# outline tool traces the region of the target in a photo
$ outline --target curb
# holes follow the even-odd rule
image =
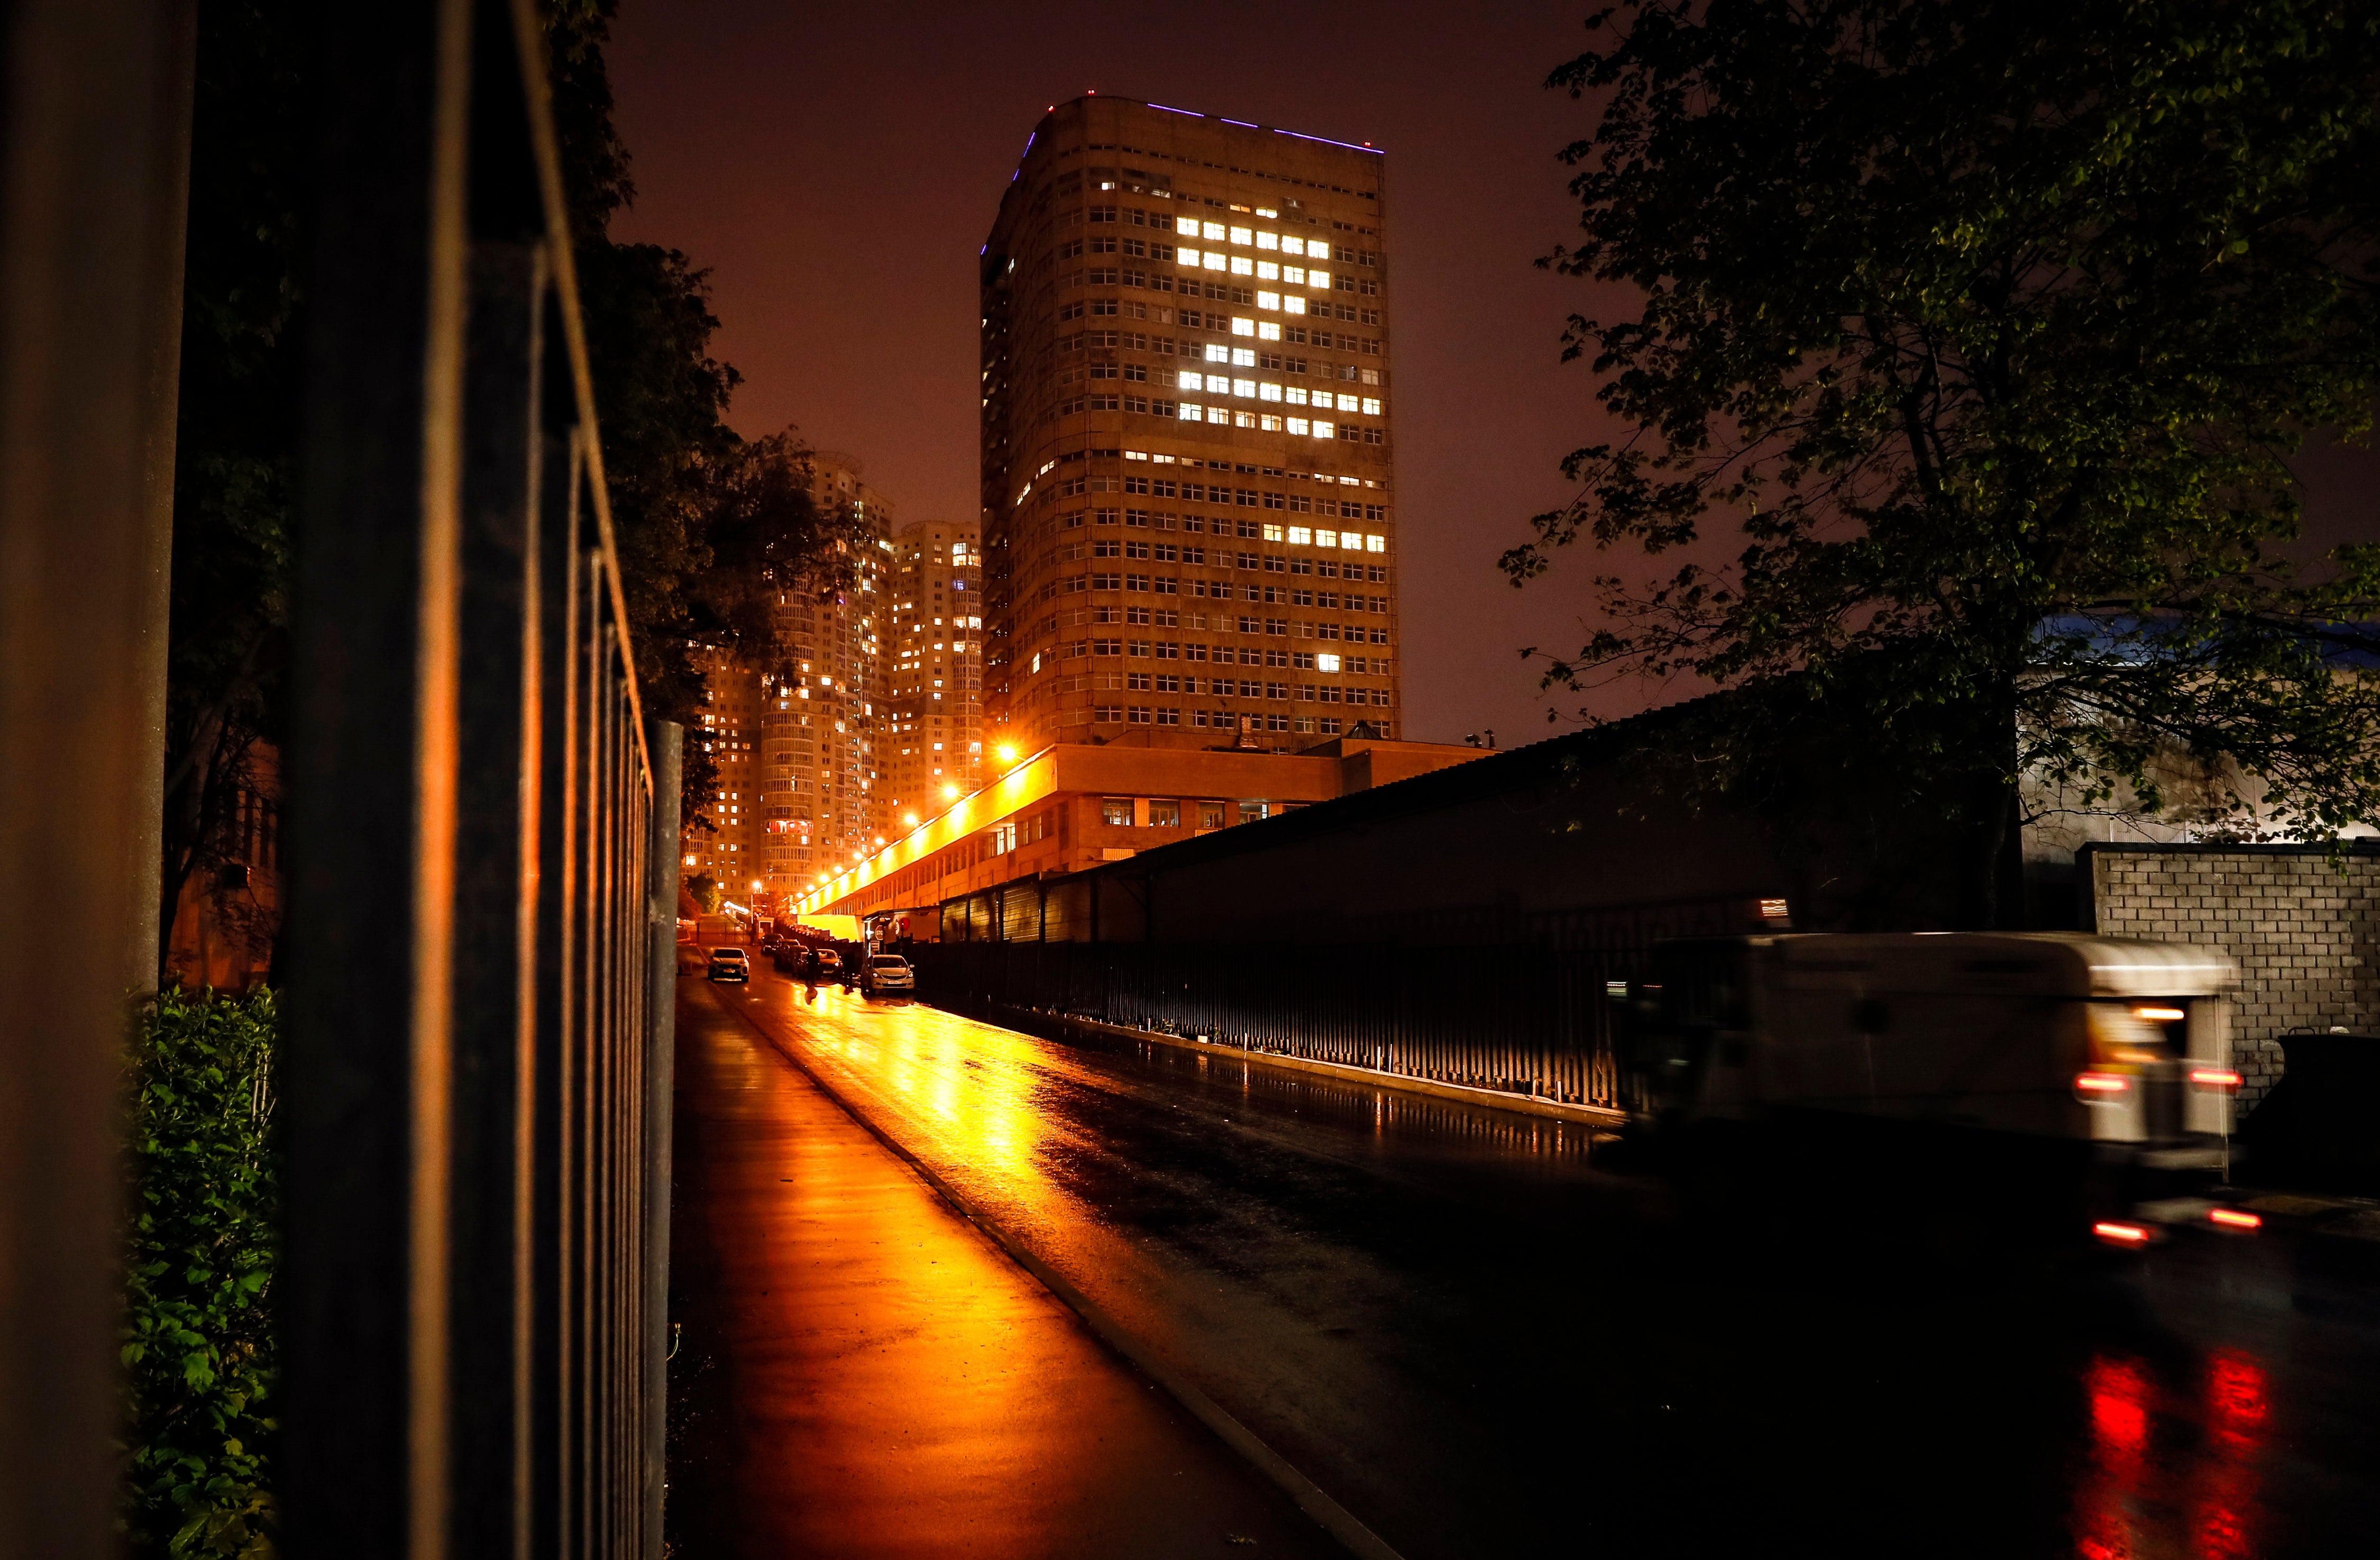
[[[1402,1555],[1212,1399],[1166,1364],[1073,1284],[1046,1264],[1000,1225],[982,1215],[936,1171],[883,1129],[741,1006],[731,1009],[772,1050],[790,1064],[875,1140],[912,1169],[966,1222],[982,1233],[1077,1316],[1101,1342],[1152,1381],[1293,1500],[1296,1505],[1359,1560],[1402,1560]]]

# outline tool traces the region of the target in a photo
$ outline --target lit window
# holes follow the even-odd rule
[[[1282,301],[1283,312],[1293,315],[1304,315],[1307,312],[1306,302],[1303,298],[1293,295],[1284,298]]]
[[[1202,421],[1203,410],[1199,406],[1185,402],[1179,405],[1178,419],[1182,420],[1196,421]]]
[[[1256,334],[1254,319],[1245,317],[1232,317],[1231,324],[1232,335],[1242,336],[1252,336]]]
[[[1177,374],[1177,387],[1182,389],[1196,390],[1202,388],[1202,375],[1195,371],[1180,371]]]
[[[1260,430],[1269,432],[1281,432],[1282,420],[1280,416],[1272,414],[1260,414],[1258,421]]]
[[[1263,541],[1278,542],[1283,540],[1284,529],[1281,524],[1268,523],[1262,526]]]
[[[1223,241],[1227,236],[1224,225],[1211,222],[1203,224],[1201,235],[1206,239],[1216,241]]]
[[[1184,267],[1195,269],[1200,265],[1201,252],[1196,249],[1187,246],[1182,246],[1177,251],[1178,263]]]
[[[1289,386],[1286,392],[1287,400],[1290,404],[1300,405],[1307,405],[1308,396],[1306,389],[1301,386]]]
[[[1208,392],[1217,394],[1230,394],[1231,383],[1229,375],[1211,374],[1205,376],[1205,388]]]
[[[1344,411],[1354,411],[1358,409],[1359,404],[1358,396],[1341,393],[1337,397],[1337,409]]]
[[[1236,396],[1245,398],[1254,397],[1257,392],[1257,382],[1251,379],[1236,378],[1232,381],[1231,393]]]
[[[1333,422],[1317,420],[1312,426],[1312,436],[1318,439],[1329,440],[1336,438],[1336,428]]]
[[[1258,388],[1258,396],[1261,400],[1278,402],[1283,400],[1283,386],[1271,382],[1262,382]]]
[[[1278,250],[1281,244],[1278,235],[1270,232],[1259,231],[1256,236],[1256,247],[1261,250]]]
[[[1386,541],[1384,536],[1377,534],[1367,534],[1366,538],[1366,551],[1372,553],[1384,553]]]
[[[1278,341],[1281,339],[1281,327],[1278,322],[1257,322],[1257,333],[1259,339]]]
[[[1185,215],[1176,218],[1176,227],[1179,234],[1195,237],[1199,233],[1199,220],[1194,217]]]
[[[1341,546],[1343,550],[1361,551],[1363,546],[1363,538],[1360,533],[1345,532],[1341,535]]]
[[[1300,266],[1284,266],[1282,272],[1282,279],[1290,285],[1300,286],[1304,285],[1305,280],[1305,271]]]
[[[1233,245],[1245,246],[1252,244],[1254,240],[1253,230],[1248,227],[1233,225],[1229,230],[1229,241]]]
[[[1327,652],[1318,652],[1316,656],[1317,670],[1335,673],[1341,671],[1341,656]]]
[[[1253,348],[1233,348],[1232,352],[1232,362],[1238,367],[1255,366],[1256,354]]]
[[[1219,363],[1229,361],[1230,347],[1221,344],[1208,344],[1205,348],[1205,360]]]
[[[1270,291],[1258,291],[1256,295],[1257,308],[1267,311],[1279,311],[1281,305],[1281,295]],[[1277,326],[1274,338],[1278,336]]]
[[[1293,435],[1305,435],[1309,430],[1308,420],[1303,418],[1292,417],[1286,420],[1286,431]]]
[[[1217,407],[1207,408],[1207,421],[1210,424],[1229,425],[1231,419],[1231,412],[1227,408]]]
[[[1284,236],[1281,238],[1280,247],[1283,253],[1303,255],[1306,250],[1304,238],[1291,236]]]
[[[1327,290],[1330,286],[1330,277],[1328,272],[1318,269],[1308,269],[1305,284],[1310,287],[1319,290]]]
[[[1247,411],[1238,411],[1233,414],[1233,425],[1242,428],[1255,428],[1257,424],[1257,415]]]
[[[1324,529],[1315,530],[1315,544],[1323,548],[1331,548],[1338,546],[1338,534],[1335,530]]]
[[[1234,255],[1228,258],[1231,274],[1236,275],[1245,276],[1253,274],[1254,263],[1250,257]]]
[[[1280,268],[1277,262],[1269,261],[1258,261],[1256,264],[1256,274],[1260,279],[1270,280],[1278,280]]]
[[[1301,526],[1288,527],[1287,539],[1290,543],[1304,545],[1313,543],[1313,533],[1309,528]]]
[[[1362,397],[1361,410],[1366,415],[1378,416],[1383,413],[1383,401],[1378,397]]]
[[[1202,265],[1203,269],[1221,272],[1228,268],[1229,259],[1222,251],[1208,250],[1203,255]]]

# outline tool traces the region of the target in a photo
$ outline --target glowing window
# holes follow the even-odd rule
[[[1336,426],[1332,421],[1316,420],[1312,426],[1312,436],[1318,439],[1329,440],[1336,438]]]
[[[1230,394],[1230,379],[1228,375],[1209,374],[1205,377],[1204,387],[1208,392],[1217,394]]]
[[[1277,262],[1269,261],[1257,261],[1256,264],[1256,274],[1260,279],[1272,280],[1278,279],[1281,268]]]
[[[1252,244],[1254,239],[1253,230],[1248,227],[1233,225],[1229,230],[1229,242],[1235,245],[1245,246]]]
[[[1210,424],[1230,425],[1231,413],[1228,408],[1215,407],[1207,409],[1207,421]]]
[[[1302,267],[1294,266],[1283,266],[1282,271],[1282,278],[1285,283],[1294,286],[1301,286],[1305,284],[1305,273]]]
[[[1324,548],[1332,548],[1338,546],[1338,533],[1331,530],[1316,530],[1315,534],[1315,545]]]
[[[1282,304],[1280,293],[1269,291],[1258,291],[1256,295],[1256,305],[1259,310],[1279,311]],[[1279,329],[1275,326],[1276,339]]]
[[[1303,255],[1305,251],[1305,240],[1299,237],[1282,236],[1279,246],[1283,253]]]
[[[1257,333],[1258,339],[1277,341],[1281,339],[1281,327],[1278,322],[1257,322]]]
[[[1232,380],[1232,394],[1237,397],[1251,398],[1256,396],[1257,384],[1254,380],[1242,378]]]
[[[1185,215],[1176,218],[1176,229],[1180,234],[1195,237],[1198,235],[1200,226],[1198,219]]]
[[[1238,411],[1233,414],[1233,424],[1240,428],[1253,428],[1257,426],[1257,415],[1247,411]]]
[[[1304,315],[1307,312],[1306,302],[1303,298],[1293,295],[1283,299],[1283,312],[1293,315]]]
[[[1203,255],[1202,269],[1222,272],[1228,269],[1229,258],[1223,252],[1209,250]]]
[[[1305,284],[1311,288],[1326,290],[1331,286],[1330,273],[1318,269],[1308,269]]]
[[[1281,242],[1279,236],[1271,232],[1260,231],[1256,235],[1256,247],[1261,250],[1276,250],[1280,248]]]
[[[1278,403],[1283,399],[1283,388],[1281,384],[1270,382],[1262,382],[1259,386],[1258,396],[1260,399]]]
[[[1259,414],[1259,430],[1269,432],[1281,432],[1282,420],[1280,416],[1273,414]]]
[[[1256,335],[1256,322],[1250,317],[1232,317],[1231,324],[1231,334],[1239,336],[1252,336]]]
[[[1203,387],[1202,375],[1196,371],[1179,371],[1177,376],[1177,388],[1196,391]]]
[[[1232,349],[1231,360],[1235,366],[1255,366],[1256,355],[1253,348],[1244,347],[1235,347]]]
[[[1358,409],[1359,398],[1352,395],[1341,394],[1337,397],[1337,409],[1344,411],[1354,411]]]
[[[1341,671],[1341,657],[1337,654],[1326,652],[1318,652],[1316,658],[1317,670],[1335,673]]]
[[[1283,528],[1281,524],[1268,523],[1262,527],[1264,541],[1279,542],[1283,540]]]
[[[1342,550],[1361,551],[1363,547],[1363,538],[1361,534],[1353,532],[1342,533],[1340,544]]]
[[[1201,259],[1200,250],[1188,246],[1183,246],[1177,251],[1178,262],[1183,266],[1195,269],[1199,266]]]
[[[1229,347],[1221,344],[1208,344],[1204,349],[1204,360],[1218,363],[1229,361]]]
[[[1245,276],[1253,274],[1254,262],[1250,257],[1235,255],[1229,257],[1229,268],[1232,274]]]
[[[1377,534],[1367,534],[1365,539],[1366,551],[1370,553],[1384,553],[1386,541],[1384,536]]]
[[[1286,392],[1287,400],[1292,404],[1300,405],[1307,405],[1308,392],[1303,386],[1289,386]]]
[[[1378,397],[1363,397],[1361,407],[1363,413],[1375,416],[1382,415],[1383,408],[1382,400]]]
[[[1305,435],[1309,430],[1309,422],[1304,418],[1291,417],[1286,420],[1286,431],[1294,435]]]
[[[1210,222],[1203,224],[1201,235],[1206,239],[1216,241],[1223,241],[1226,237],[1225,225]]]
[[[1180,420],[1197,421],[1202,420],[1203,411],[1199,406],[1185,402],[1180,405],[1178,415]],[[1185,379],[1191,376],[1184,375]]]
[[[1302,526],[1291,526],[1287,531],[1287,539],[1290,543],[1304,545],[1313,543],[1313,533],[1309,528]]]

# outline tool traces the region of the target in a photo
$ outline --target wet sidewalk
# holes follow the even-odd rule
[[[673,1318],[683,1329],[672,1372],[671,1538],[678,1560],[717,1557],[1334,1555],[1340,1551],[1292,1505],[1157,1388],[1108,1352],[1071,1312],[964,1220],[734,1012],[750,993],[686,978],[679,981]]]

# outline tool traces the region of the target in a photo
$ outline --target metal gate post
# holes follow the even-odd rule
[[[647,1419],[643,1427],[644,1560],[662,1560],[665,1475],[671,1204],[673,1153],[674,1006],[683,728],[675,723],[650,718],[646,725],[646,745],[651,756],[653,794],[648,859],[648,897],[650,1004],[648,1018],[644,1146]]]

